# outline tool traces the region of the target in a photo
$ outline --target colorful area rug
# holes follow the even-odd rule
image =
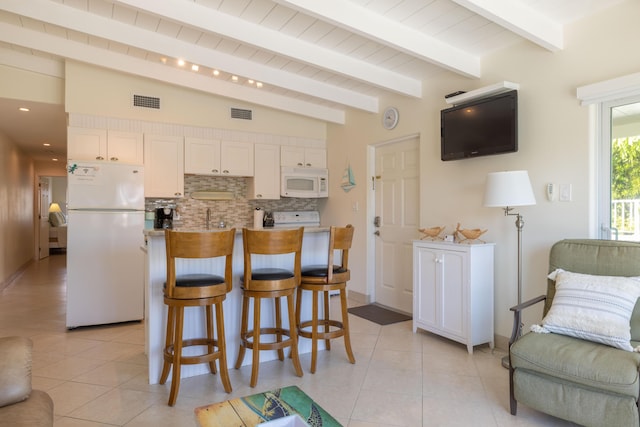
[[[310,427],[343,427],[336,420],[301,390],[296,386],[290,386],[206,406],[195,409],[196,419],[200,427],[227,426],[234,426],[253,427],[262,423],[298,413]]]
[[[377,304],[370,304],[362,306],[349,308],[348,312],[357,316],[381,325],[386,325],[405,321],[412,320],[412,317],[392,310],[387,309]]]

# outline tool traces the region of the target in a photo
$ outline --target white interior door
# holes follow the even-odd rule
[[[412,286],[413,263],[412,250],[412,242],[418,237],[419,213],[419,140],[417,136],[403,141],[383,145],[375,149],[375,214],[376,218],[375,259],[375,301],[382,305],[408,313],[412,312],[413,297]]]
[[[38,252],[40,260],[50,255],[49,248],[49,232],[48,209],[51,201],[50,178],[46,177],[40,177],[39,182],[39,222],[38,233],[39,250]]]

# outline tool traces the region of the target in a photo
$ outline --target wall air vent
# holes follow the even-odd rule
[[[156,109],[160,110],[160,98],[156,97],[152,97],[133,94],[133,106],[138,107]]]
[[[241,109],[237,108],[231,108],[231,118],[237,119],[252,120],[252,110]]]

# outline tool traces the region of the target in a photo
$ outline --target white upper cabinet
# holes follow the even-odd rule
[[[183,137],[151,135],[144,135],[144,142],[145,189],[145,197],[161,197],[166,198],[183,197],[184,193],[184,148]]]
[[[223,175],[236,176],[254,176],[254,144],[250,143],[222,141],[220,148],[220,162],[222,173]]]
[[[289,146],[281,146],[281,166],[302,167],[327,168],[327,153],[325,149],[309,148]]]
[[[107,154],[107,131],[104,129],[90,129],[69,127],[67,134],[67,157],[69,160],[98,161],[106,160]]]
[[[144,146],[142,133],[131,132],[111,131],[111,130],[107,132],[107,160],[130,164],[143,165],[144,161],[143,148]]]
[[[254,177],[248,181],[248,185],[247,198],[263,200],[269,199],[274,200],[280,199],[280,148],[278,145],[260,144],[256,144],[254,148],[255,168]]]
[[[203,139],[198,138],[186,137],[184,142],[185,144],[185,155],[184,159],[185,163],[184,169],[186,174],[211,175],[216,175],[220,174],[220,141]]]
[[[143,146],[143,134],[131,132],[109,131],[102,129],[89,129],[68,127],[68,139],[67,156],[69,160],[99,161],[124,163],[141,165],[144,163]]]
[[[250,143],[212,140],[188,137],[185,140],[185,173],[203,175],[244,176],[253,176],[254,172],[254,146]]]

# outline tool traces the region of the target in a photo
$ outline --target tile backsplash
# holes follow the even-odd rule
[[[225,177],[194,175],[184,175],[184,185],[185,197],[174,200],[179,218],[174,225],[194,229],[204,228],[206,224],[206,214],[208,207],[211,211],[211,226],[215,227],[223,220],[228,227],[251,227],[253,223],[253,212],[258,206],[266,211],[318,210],[318,199],[284,198],[277,200],[254,200],[246,198],[247,188],[247,181],[252,178],[238,177]],[[199,200],[191,198],[191,193],[196,191],[220,191],[231,192],[234,196],[234,200]],[[163,199],[149,198],[145,200],[148,206],[153,205],[155,201],[165,202],[169,200]]]

